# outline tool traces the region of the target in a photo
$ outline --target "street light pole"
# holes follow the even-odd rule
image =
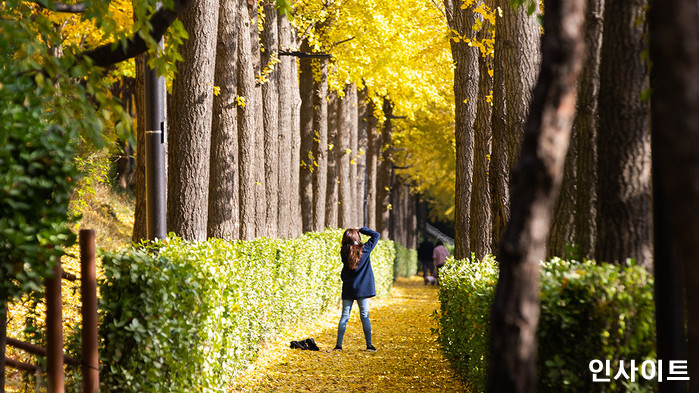
[[[146,54],[145,92],[146,128],[145,142],[146,194],[147,236],[148,240],[165,239],[167,234],[166,221],[166,171],[165,148],[166,144],[165,129],[165,82],[164,77],[157,75],[156,70],[148,66],[148,58]],[[164,45],[161,40],[160,45]]]

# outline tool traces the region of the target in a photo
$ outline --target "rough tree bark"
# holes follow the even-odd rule
[[[168,232],[173,231],[184,239],[199,241],[206,240],[207,226],[209,166],[214,74],[218,18],[218,0],[201,0],[193,3],[186,13],[182,15],[181,20],[190,38],[183,43],[180,52],[184,60],[178,67],[178,73],[173,82],[169,129],[167,220]]]
[[[325,206],[327,183],[327,160],[328,154],[327,113],[328,109],[327,104],[328,87],[327,74],[327,59],[312,60],[313,67],[315,72],[317,69],[317,78],[314,78],[313,105],[313,118],[314,142],[313,154],[316,164],[313,174],[313,223],[312,227],[314,231],[323,231],[325,228]]]
[[[576,79],[582,65],[583,44],[584,0],[545,1],[544,29],[546,33],[542,41],[543,56],[540,74],[533,95],[531,110],[526,125],[521,155],[512,178],[512,215],[505,231],[498,257],[500,272],[491,314],[491,340],[487,392],[525,393],[536,391],[536,330],[539,313],[539,263],[545,255],[545,243],[555,199],[562,180],[564,161],[575,111]]]
[[[239,195],[237,107],[236,101],[237,89],[237,5],[235,0],[220,0],[219,9],[218,34],[214,80],[214,85],[220,87],[220,94],[213,99],[213,112],[211,146],[207,235],[212,238],[237,239],[240,233],[239,212]]]
[[[279,191],[279,208],[277,220],[277,233],[279,237],[288,238],[292,236],[292,228],[293,224],[292,213],[292,194],[298,194],[298,187],[292,189],[292,166],[298,167],[298,162],[292,162],[292,143],[294,131],[292,120],[292,112],[295,107],[293,93],[293,79],[297,79],[297,75],[293,71],[292,64],[296,58],[288,56],[280,56],[278,81],[279,85],[278,108],[278,155],[279,179],[278,183]],[[292,44],[292,31],[288,19],[284,16],[280,15],[277,20],[280,51],[289,51]]]
[[[475,39],[475,33],[473,29],[476,19],[473,9],[477,3],[463,9],[461,1],[445,0],[445,9],[449,26],[461,37],[450,40],[452,56],[455,63],[454,76],[456,164],[455,203],[454,215],[455,243],[454,255],[456,259],[463,259],[470,256],[470,210],[472,187],[474,151],[474,141],[473,128],[477,111],[478,83],[478,62],[479,52],[477,47],[469,45],[468,41]]]
[[[511,172],[519,155],[533,90],[538,71],[540,59],[540,50],[541,28],[537,20],[537,11],[529,16],[525,7],[521,6],[517,8],[512,7],[508,0],[500,2],[503,13],[502,23],[497,36],[504,40],[503,52],[506,108],[508,167]],[[538,12],[538,3],[536,8]]]
[[[264,170],[266,202],[266,224],[265,234],[271,238],[276,238],[278,229],[279,199],[279,125],[279,111],[278,106],[279,102],[279,88],[278,79],[279,75],[278,58],[279,48],[277,14],[274,1],[265,1],[263,5],[264,11],[264,19],[262,35],[261,64],[263,70],[272,70],[266,76],[266,81],[262,85],[264,140]]]
[[[345,228],[352,227],[352,208],[353,202],[351,192],[352,185],[350,163],[351,159],[350,146],[350,109],[349,100],[347,95],[339,102],[338,111],[338,140],[337,153],[339,181],[339,218],[338,222],[341,228]]]
[[[368,134],[368,123],[367,98],[367,88],[358,91],[357,105],[358,117],[358,149],[359,149],[357,161],[357,199],[355,203],[357,207],[358,214],[358,218],[362,225],[367,225],[367,220],[365,207],[366,205],[366,190],[367,168]]]
[[[699,158],[697,152],[699,141],[699,43],[698,4],[693,0],[671,0],[652,4],[649,14],[650,42],[653,87],[651,111],[652,119],[653,183],[653,208],[655,243],[655,289],[658,359],[687,359],[689,390],[683,381],[664,381],[658,385],[660,393],[697,391],[699,384],[699,326],[699,269],[696,260],[699,250]]]
[[[641,98],[648,85],[648,63],[640,54],[647,49],[646,0],[621,1],[617,0],[607,0],[605,4],[604,37],[601,49],[599,105],[599,125],[598,146],[599,156],[598,179],[598,192],[599,206],[596,257],[598,261],[624,263],[627,258],[634,258],[640,265],[652,270],[651,210],[650,205],[651,159],[649,121],[649,102]]]
[[[310,59],[300,59],[299,82],[299,89],[301,101],[300,116],[300,133],[301,137],[300,154],[300,169],[299,190],[302,215],[302,232],[309,232],[313,230],[313,208],[314,204],[313,197],[313,174],[315,170],[313,150],[314,144],[314,139],[313,116],[314,112],[313,97],[313,71]],[[309,52],[310,48],[305,41],[301,47],[301,52]]]
[[[479,260],[488,254],[492,253],[492,248],[491,198],[488,185],[489,162],[488,157],[491,153],[491,126],[492,108],[485,98],[492,91],[492,78],[488,72],[493,67],[493,60],[491,56],[485,56],[481,54],[478,58],[479,74],[476,118],[474,125],[474,168],[472,198],[470,206],[470,242],[471,250]],[[493,26],[484,18],[482,28],[478,33],[478,39],[481,40],[489,35]]]
[[[145,89],[144,85],[146,68],[146,55],[141,55],[135,58],[136,86],[135,102],[137,119],[136,120],[136,137],[137,141],[136,150],[136,197],[134,223],[132,237],[132,242],[138,243],[142,240],[147,238],[146,194],[145,187],[146,182],[145,177],[145,126],[146,122],[145,103]]]
[[[393,105],[389,100],[384,98],[383,105],[384,114],[386,118],[381,135],[380,143],[377,147],[377,158],[378,156],[376,179],[376,230],[385,239],[389,238],[391,212],[390,211],[392,182],[393,174],[392,145],[392,124],[391,119],[393,115]]]
[[[248,16],[251,20],[250,39],[252,53],[250,60],[253,64],[255,79],[254,105],[256,109],[254,113],[256,130],[254,143],[255,147],[254,152],[255,157],[253,162],[255,174],[255,229],[256,237],[264,237],[269,236],[267,222],[267,191],[266,162],[266,139],[264,123],[264,109],[261,77],[263,66],[260,48],[259,18],[259,5],[257,1],[248,1]]]
[[[301,143],[302,138],[301,129],[301,111],[302,101],[300,93],[300,81],[297,63],[295,59],[291,62],[292,70],[292,96],[293,100],[292,113],[292,133],[291,148],[292,152],[291,169],[291,181],[292,197],[291,201],[292,229],[291,237],[295,237],[300,236],[303,232],[303,228],[302,211],[300,190],[301,154]],[[296,41],[292,38],[292,46],[296,46]]]
[[[599,74],[600,52],[602,40],[604,0],[588,0],[586,12],[585,41],[586,49],[584,65],[580,75],[578,103],[574,128],[578,136],[577,141],[577,154],[575,236],[575,243],[581,258],[592,259],[595,250],[597,199],[597,151],[598,113],[597,108],[599,88]]]
[[[350,166],[350,184],[351,192],[350,209],[351,213],[350,224],[353,228],[361,226],[362,221],[360,213],[358,209],[359,204],[358,199],[357,185],[358,173],[359,146],[358,127],[357,94],[357,87],[353,84],[348,84],[345,89],[346,93],[347,107],[349,114],[350,147],[351,151]]]
[[[377,180],[378,158],[380,142],[380,135],[377,129],[377,120],[374,113],[376,107],[371,99],[367,104],[367,138],[368,142],[367,155],[367,177],[366,181],[367,185],[367,226],[371,228],[376,228],[376,212],[377,190]]]
[[[506,126],[505,79],[504,58],[505,54],[504,39],[496,39],[494,45],[494,52],[493,103],[491,126],[492,136],[491,157],[489,171],[489,187],[491,195],[492,250],[498,250],[503,231],[510,214],[509,179],[508,155],[506,137]],[[496,13],[496,35],[500,36],[504,23],[504,18]],[[486,3],[494,10],[501,5],[501,0],[490,0]]]
[[[340,104],[337,92],[332,90],[328,97],[328,144],[326,206],[325,211],[325,222],[327,227],[337,228],[338,224],[339,180],[339,165],[338,154],[340,145],[339,140]]]
[[[252,61],[252,48],[249,31],[253,27],[250,21],[246,1],[239,0],[238,5],[239,30],[238,35],[238,95],[245,100],[245,105],[238,105],[239,165],[239,172],[240,178],[239,182],[240,192],[239,200],[240,204],[239,210],[240,214],[240,238],[244,240],[255,238],[256,219],[255,176],[255,145],[256,135],[255,114],[256,108],[254,104],[255,86],[254,71]]]
[[[577,148],[576,143],[578,139],[573,131],[566,156],[561,189],[555,204],[548,242],[546,255],[548,259],[557,256],[563,258],[568,258],[566,246],[572,245],[574,241],[575,198],[576,178],[576,172]]]

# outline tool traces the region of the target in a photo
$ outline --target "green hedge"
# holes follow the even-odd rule
[[[293,240],[273,240],[262,238],[251,241],[232,242],[215,239],[199,243],[186,242],[174,237],[169,238],[166,244],[160,244],[159,256],[137,249],[103,254],[104,279],[100,282],[102,322],[100,332],[103,343],[100,354],[103,363],[102,386],[105,391],[152,392],[226,390],[227,383],[256,356],[263,340],[293,323],[312,320],[322,314],[329,306],[338,304],[341,288],[339,247],[342,234],[341,230],[329,230],[322,233],[310,233]],[[393,279],[394,245],[389,241],[380,241],[371,256],[378,296],[388,295]],[[319,343],[321,347],[333,344]]]
[[[413,249],[409,249],[402,245],[396,242],[394,242],[396,257],[395,256],[394,273],[394,277],[410,277],[417,274],[418,263],[417,258],[417,251]]]
[[[556,259],[541,264],[541,311],[538,332],[538,391],[544,392],[653,391],[654,383],[639,377],[633,384],[622,378],[606,383],[592,383],[592,375],[589,369],[589,362],[594,359],[611,360],[612,370],[618,371],[619,360],[638,362],[655,357],[655,342],[653,284],[651,275],[642,267],[573,262]],[[490,311],[498,275],[497,265],[492,258],[482,263],[452,260],[439,272],[442,282],[439,295],[441,306],[435,316],[439,320],[438,339],[443,351],[457,371],[476,391],[484,391],[488,362]]]

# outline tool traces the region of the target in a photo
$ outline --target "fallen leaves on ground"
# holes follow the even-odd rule
[[[390,297],[371,300],[370,308],[373,342],[378,352],[367,352],[357,305],[354,303],[344,339],[343,351],[333,351],[336,342],[337,326],[341,311],[339,306],[330,311],[315,323],[293,329],[264,346],[258,359],[233,385],[232,392],[467,392],[466,388],[455,376],[447,361],[442,355],[431,329],[437,326],[430,314],[439,307],[436,286],[424,286],[422,278],[416,276],[412,278],[400,278],[395,282]],[[314,338],[321,351],[289,349],[289,341],[310,338]]]

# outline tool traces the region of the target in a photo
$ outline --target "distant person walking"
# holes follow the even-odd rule
[[[436,275],[435,266],[433,262],[433,250],[434,246],[429,240],[425,239],[420,243],[417,253],[418,255],[418,260],[421,262],[423,271],[424,284],[427,285],[430,283],[435,284],[437,280],[431,280],[427,277],[431,277],[436,279]]]
[[[341,278],[343,282],[342,289],[342,315],[338,325],[337,340],[335,350],[342,350],[343,339],[353,303],[356,299],[359,308],[361,321],[366,341],[367,351],[377,351],[372,344],[371,333],[371,326],[369,318],[369,298],[376,296],[374,276],[370,259],[370,254],[380,238],[380,234],[366,227],[360,229],[349,228],[345,231],[341,243],[341,257],[343,264]],[[360,233],[371,237],[365,244],[361,242]]]
[[[441,240],[438,240],[432,254],[433,262],[436,267],[437,273],[437,281],[439,284],[439,271],[445,263],[446,258],[450,255],[449,251],[446,248]]]

